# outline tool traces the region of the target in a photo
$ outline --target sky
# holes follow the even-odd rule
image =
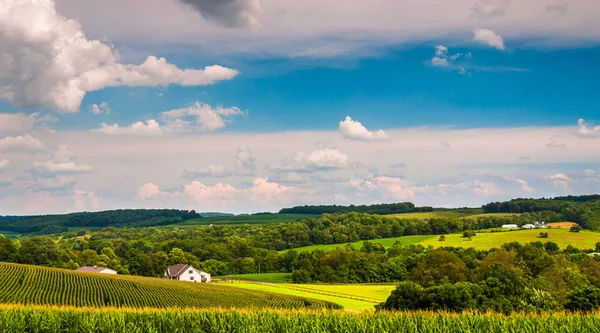
[[[366,204],[410,201],[420,206],[451,207],[476,207],[489,202],[521,198],[600,193],[600,21],[598,0],[419,0],[305,0],[140,0],[91,2],[75,0],[0,0],[0,215],[47,214],[127,208],[174,208],[241,213],[272,211],[304,204]]]

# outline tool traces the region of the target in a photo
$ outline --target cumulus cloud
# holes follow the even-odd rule
[[[480,0],[471,8],[472,12],[472,15],[478,18],[485,19],[504,15],[510,4],[510,0]]]
[[[0,139],[0,152],[28,153],[35,153],[44,152],[46,149],[44,144],[40,140],[36,139],[30,135],[26,135],[24,136],[19,136],[13,137],[9,136],[2,139]]]
[[[474,35],[474,40],[478,42],[482,43],[500,50],[505,50],[504,42],[501,36],[495,32],[491,30],[485,29],[477,29],[473,31]]]
[[[569,182],[571,178],[561,173],[558,173],[544,177],[546,180],[550,180],[553,184],[555,187],[563,189],[566,191],[570,191]]]
[[[250,147],[245,145],[237,146],[237,153],[235,157],[234,165],[236,174],[241,175],[250,175],[255,172],[257,168],[256,164],[256,160],[253,156]]]
[[[504,180],[515,183],[518,186],[521,191],[527,193],[531,193],[535,191],[535,189],[528,184],[528,182],[520,178],[505,176],[507,177],[503,177]]]
[[[9,166],[10,162],[9,160],[5,159],[0,159],[0,171],[4,170],[5,169]]]
[[[182,178],[187,179],[197,179],[203,177],[228,177],[233,175],[234,173],[230,170],[220,165],[212,165],[205,168],[199,169],[190,168],[186,168],[183,173]]]
[[[207,104],[197,102],[189,107],[162,112],[161,116],[178,129],[181,130],[185,130],[190,124],[190,122],[184,120],[184,118],[195,118],[196,127],[201,131],[209,132],[217,130],[225,127],[227,122],[231,122],[233,117],[247,114],[236,107],[225,108],[221,106],[214,108]]]
[[[152,119],[146,121],[146,123],[140,121],[126,127],[121,127],[117,124],[109,125],[102,123],[100,128],[92,130],[92,131],[108,135],[116,135],[139,136],[151,136],[162,135],[164,131],[156,120]]]
[[[93,104],[90,106],[90,110],[93,114],[97,115],[104,114],[110,114],[111,110],[107,102],[102,102],[98,105],[99,104]]]
[[[552,148],[562,148],[566,147],[566,144],[562,142],[558,141],[559,140],[554,137],[552,137],[548,140],[550,141],[546,143],[546,146]]]
[[[266,204],[273,205],[271,204],[285,205],[289,204],[303,195],[304,191],[296,187],[282,185],[274,182],[270,182],[267,178],[256,178],[253,183],[253,186],[248,189],[249,199],[260,204]]]
[[[435,56],[431,59],[431,63],[433,66],[444,67],[448,66],[449,64],[447,59],[448,57],[448,48],[442,45],[437,45],[436,48]]]
[[[494,182],[488,182],[477,180],[468,180],[470,181],[465,181],[454,184],[440,184],[436,186],[437,191],[444,196],[448,195],[449,191],[465,192],[470,192],[476,195],[489,197],[492,196],[499,196],[503,194],[498,188]]]
[[[371,142],[380,141],[391,141],[390,137],[381,129],[376,131],[370,131],[359,122],[351,119],[353,118],[347,116],[344,121],[340,121],[339,126],[339,130],[345,138],[354,140]]]
[[[35,162],[33,171],[37,174],[44,175],[68,175],[82,173],[88,173],[94,170],[91,166],[83,164],[79,164],[74,161],[76,155],[71,151],[70,151],[66,145],[60,145],[53,153],[50,161],[44,162]]]
[[[259,0],[178,0],[181,2],[188,5],[192,8],[197,11],[206,19],[226,27],[235,28],[257,28],[260,26],[257,16],[261,9]]]
[[[202,70],[188,69],[183,70],[161,58],[150,56],[140,65],[131,65],[121,64],[117,53],[107,44],[101,41],[87,39],[81,27],[76,21],[68,19],[58,14],[53,0],[13,0],[0,3],[0,98],[7,100],[17,107],[30,108],[50,108],[65,112],[77,112],[86,93],[110,87],[124,86],[151,86],[175,84],[186,86],[208,85],[218,81],[230,79],[237,75],[237,71],[216,65],[206,67]]]
[[[74,196],[73,196],[75,208],[79,211],[87,211],[94,210],[96,211],[100,209],[100,201],[94,192],[91,192],[79,190],[74,190]]]
[[[27,115],[23,113],[0,113],[0,135],[9,135],[20,134],[25,133],[32,130],[36,124],[43,123],[52,122],[56,121],[56,118],[47,115],[45,116],[41,116],[40,113],[34,113]]]
[[[302,151],[297,151],[292,158],[283,159],[280,164],[275,164],[269,166],[270,170],[277,172],[295,171],[296,172],[311,172],[319,170],[336,169],[348,167],[348,156],[336,149],[325,148],[325,149],[316,150],[308,154]]]
[[[583,119],[579,119],[578,122],[578,127],[575,133],[578,136],[582,138],[596,138],[600,137],[600,126],[594,126]]]

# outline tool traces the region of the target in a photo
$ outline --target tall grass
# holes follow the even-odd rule
[[[100,333],[117,332],[238,332],[242,333],[267,332],[373,332],[413,332],[432,333],[455,332],[521,332],[525,333],[542,332],[598,332],[600,328],[600,318],[597,313],[587,314],[552,313],[542,314],[515,314],[510,316],[470,313],[465,314],[421,312],[375,313],[350,313],[337,310],[312,311],[308,310],[264,310],[256,309],[236,310],[214,309],[197,310],[183,309],[134,309],[47,307],[28,307],[17,305],[0,305],[0,332],[96,332]]]

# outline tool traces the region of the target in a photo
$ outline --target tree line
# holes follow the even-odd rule
[[[10,216],[0,217],[0,230],[10,231],[24,234],[25,233],[50,234],[66,232],[69,227],[76,227],[83,228],[87,227],[100,228],[111,226],[116,227],[135,227],[158,226],[177,223],[191,219],[200,218],[201,216],[193,210],[189,211],[185,210],[165,209],[126,209],[124,210],[116,210],[97,212],[87,212],[57,215],[25,216]]]
[[[281,209],[278,213],[301,214],[314,214],[316,215],[355,212],[373,214],[396,214],[414,212],[428,212],[433,211],[433,207],[415,207],[414,203],[406,202],[401,203],[382,204],[364,205],[357,205],[359,206],[351,205],[347,206],[339,205],[307,205]]]

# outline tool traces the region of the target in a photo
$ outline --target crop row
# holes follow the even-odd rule
[[[160,308],[183,307],[247,307],[296,308],[313,307],[320,308],[337,307],[327,302],[306,299],[299,297],[279,295],[256,291],[235,289],[224,286],[128,276],[108,276],[97,274],[88,274],[71,271],[5,263],[0,263],[0,303],[98,307],[124,307],[143,308],[147,307]]]
[[[562,313],[501,315],[469,313],[460,315],[452,313],[412,312],[384,313],[367,313],[355,314],[339,311],[275,310],[231,310],[227,311],[220,309],[194,310],[185,309],[149,310],[121,309],[107,308],[103,309],[46,307],[0,306],[0,333],[9,332],[62,332],[66,333],[85,332],[107,333],[112,332],[232,332],[248,333],[269,332],[314,332],[366,332],[412,332],[431,333],[464,332],[481,333],[496,332],[551,333],[558,332],[598,332],[600,321],[598,314],[566,314]]]

